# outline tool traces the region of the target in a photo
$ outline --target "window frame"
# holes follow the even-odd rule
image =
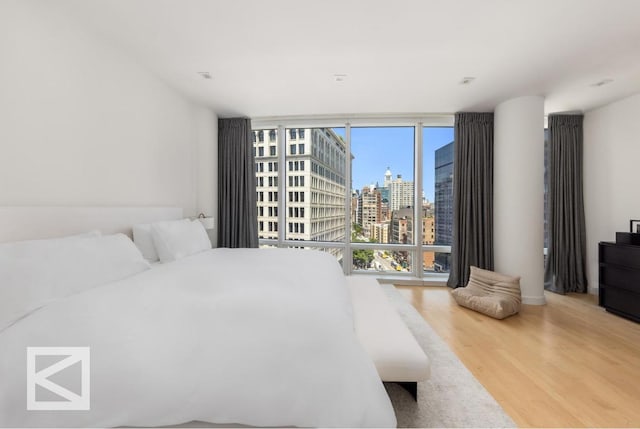
[[[414,244],[351,243],[351,223],[348,216],[351,211],[351,186],[345,186],[345,242],[310,241],[285,239],[287,228],[278,228],[278,239],[260,239],[260,246],[330,248],[341,249],[343,257],[342,267],[345,275],[357,274],[374,276],[383,281],[407,284],[429,284],[446,282],[450,274],[423,272],[422,261],[424,252],[451,253],[451,246],[422,244],[423,238],[422,228],[414,227]],[[351,127],[388,127],[393,126],[414,127],[414,225],[422,224],[422,208],[415,201],[421,201],[423,186],[423,127],[454,127],[454,114],[428,114],[409,117],[390,115],[378,116],[363,115],[348,117],[284,117],[256,118],[252,120],[253,131],[275,129],[277,133],[277,160],[280,165],[287,165],[287,130],[295,128],[298,135],[298,129],[315,128],[343,128],[345,132],[345,144],[347,153],[351,153]],[[353,251],[358,249],[401,251],[411,252],[412,265],[411,272],[383,273],[372,271],[353,270]],[[286,224],[286,198],[279,198],[278,203],[278,223],[282,225]],[[351,180],[351,161],[348,155],[345,159],[345,178],[349,184]],[[278,180],[278,194],[285,195],[286,180]],[[286,175],[288,170],[280,170]]]

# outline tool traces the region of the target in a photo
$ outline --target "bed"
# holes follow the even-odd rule
[[[126,275],[121,279],[88,286],[72,277],[48,288],[42,301],[33,305],[35,293],[11,306],[23,310],[0,321],[0,427],[96,427],[177,425],[191,421],[258,426],[349,427],[395,427],[395,413],[373,363],[355,336],[350,295],[337,260],[324,252],[285,249],[211,249],[152,267],[139,255],[135,255],[128,238],[120,234],[99,237],[83,236],[72,238],[86,246],[57,256],[62,260],[69,256],[87,272],[112,273],[109,258],[131,251],[127,265],[118,260],[118,266]],[[26,351],[28,347],[88,347],[90,351],[90,408],[84,411],[27,410]],[[0,268],[0,312],[3,298],[13,297],[6,264]],[[73,384],[75,373],[61,371],[53,381],[61,385]],[[87,252],[91,240],[106,243],[100,251]],[[11,266],[26,269],[34,263],[27,258]],[[91,271],[88,266],[96,259],[103,265]],[[64,264],[52,256],[54,271]]]

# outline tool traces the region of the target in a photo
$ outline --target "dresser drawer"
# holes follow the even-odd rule
[[[635,320],[640,316],[640,294],[623,289],[608,287],[605,290],[605,297],[604,308],[620,312],[630,316]]]
[[[612,264],[631,268],[640,269],[640,246],[620,245],[604,245],[603,243],[600,247],[600,262],[606,264]]]
[[[636,270],[634,269],[616,265],[607,265],[609,264],[600,266],[600,283],[608,287],[610,286],[624,289],[640,293],[640,270]]]

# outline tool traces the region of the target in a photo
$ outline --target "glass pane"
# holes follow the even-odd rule
[[[273,129],[265,129],[263,130],[253,130],[253,139],[255,162],[258,221],[258,228],[259,238],[264,239],[278,239],[278,175],[277,146],[277,130]]]
[[[454,132],[453,127],[424,127],[423,132],[423,188],[424,192],[423,209],[425,216],[433,216],[433,235],[424,236],[423,244],[451,245],[452,239],[453,217],[453,180]],[[449,265],[448,261],[446,265],[448,271]]]
[[[288,128],[286,132],[286,175],[281,176],[286,179],[284,196],[286,212],[285,239],[290,240],[305,240],[343,242],[345,237],[345,188],[347,181],[345,174],[346,158],[346,144],[344,138],[344,128]]]
[[[397,251],[373,249],[353,249],[353,271],[373,271],[387,273],[411,272],[411,252],[405,251]]]
[[[341,266],[343,262],[343,249],[339,248],[320,247],[298,246],[289,246],[289,248],[292,248],[306,250],[313,250],[327,252],[331,254],[336,257]]]
[[[451,257],[450,253],[433,252],[425,251],[423,254],[423,271],[430,273],[449,273],[450,269]]]
[[[453,217],[453,191],[454,131],[453,127],[424,127],[423,132],[423,189],[424,193],[423,206],[423,244],[451,245],[452,239]],[[450,253],[428,252],[423,252],[423,271],[428,272],[449,272],[451,261]]]
[[[414,244],[413,223],[414,191],[414,127],[354,127],[351,131],[352,171],[352,195],[351,202],[352,242],[402,243]]]

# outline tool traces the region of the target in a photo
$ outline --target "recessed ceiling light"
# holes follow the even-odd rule
[[[475,77],[470,77],[470,76],[468,77],[463,77],[459,84],[463,85],[467,85],[472,83],[475,79]]]
[[[197,73],[205,79],[212,79],[212,75],[209,72],[203,71]]]
[[[613,79],[606,78],[608,79],[603,79],[597,82],[590,85],[590,86],[595,87],[600,87],[608,84],[613,82]]]
[[[347,76],[347,74],[335,74],[333,75],[334,81],[338,82],[342,82],[346,80]]]

